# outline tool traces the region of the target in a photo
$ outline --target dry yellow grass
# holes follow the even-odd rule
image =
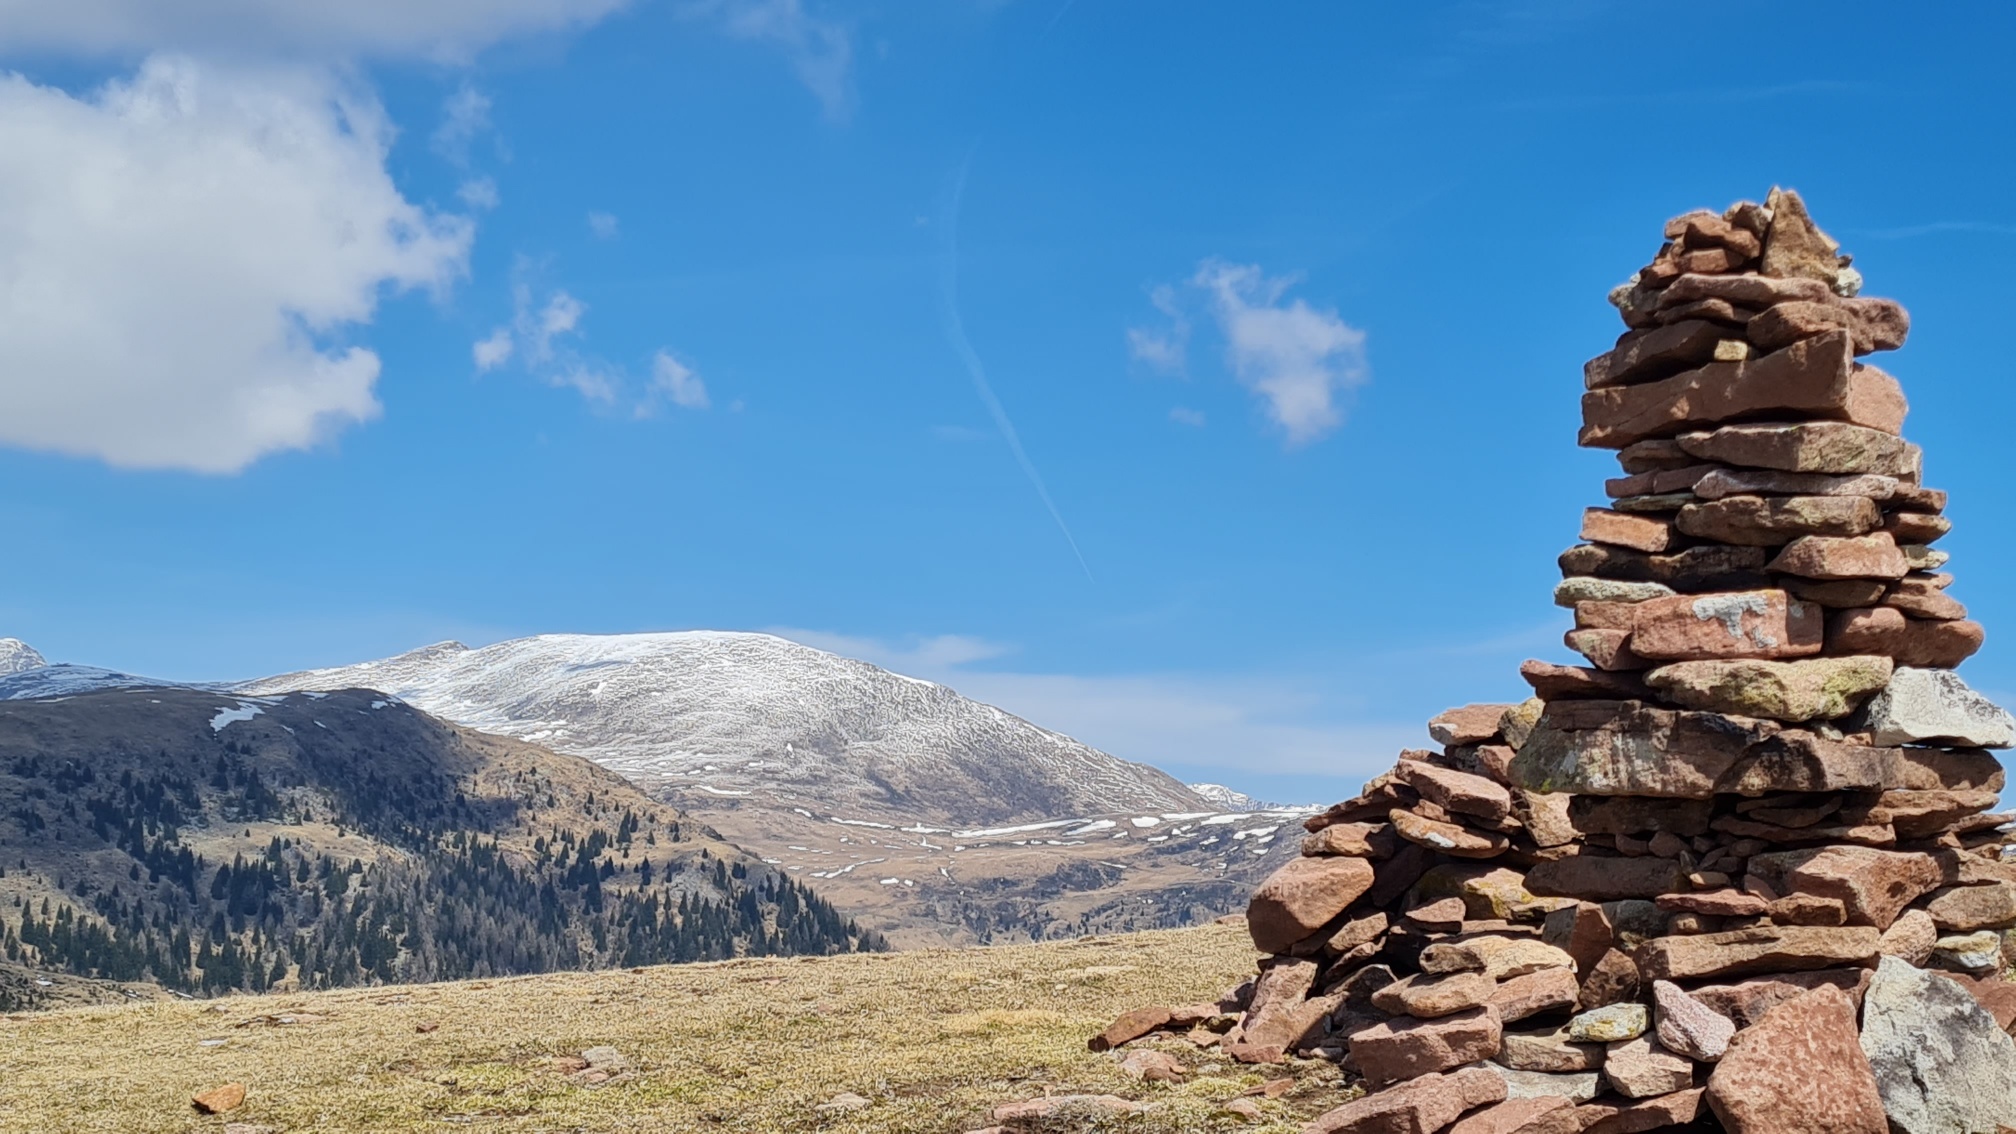
[[[1252,973],[1256,957],[1241,927],[1208,927],[1034,945],[810,959],[772,959],[419,986],[73,1009],[7,1018],[0,1027],[0,1131],[140,1134],[219,1130],[226,1119],[194,1114],[190,1093],[228,1081],[247,1083],[250,1097],[229,1119],[291,1132],[540,1131],[946,1132],[983,1126],[994,1103],[1055,1093],[1115,1093],[1157,1104],[1150,1111],[1100,1127],[1149,1134],[1241,1128],[1277,1134],[1338,1101],[1335,1072],[1319,1065],[1302,1068],[1303,1082],[1250,1127],[1216,1110],[1216,1104],[1283,1071],[1240,1068],[1174,1039],[1163,1045],[1201,1072],[1177,1086],[1131,1081],[1108,1056],[1087,1052],[1084,1040],[1128,1007],[1209,999]],[[610,1044],[639,1066],[634,1076],[586,1087],[554,1067],[554,1059]],[[873,1104],[852,1114],[823,1113],[817,1105],[843,1091],[866,1096]],[[261,1022],[285,1014],[305,1014],[302,1023]]]

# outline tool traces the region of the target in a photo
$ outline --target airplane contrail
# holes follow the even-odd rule
[[[942,260],[941,315],[946,336],[968,371],[975,388],[1019,465],[1063,535],[1089,581],[1093,580],[1093,575],[1063,516],[1051,497],[1041,476],[1024,449],[1016,429],[986,377],[982,363],[965,333],[958,306],[957,287],[957,231],[961,202],[974,151],[970,151],[955,173],[949,200],[947,221],[944,226],[944,254]]]

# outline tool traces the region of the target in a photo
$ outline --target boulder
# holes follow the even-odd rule
[[[1872,474],[1844,475],[1790,472],[1771,470],[1717,468],[1701,477],[1693,487],[1694,494],[1704,501],[1722,501],[1726,498],[1763,496],[1813,498],[1860,498],[1873,502],[1894,499],[1904,487],[1897,478]],[[1773,544],[1782,544],[1786,540],[1774,540]]]
[[[222,1114],[235,1109],[243,1104],[247,1095],[247,1087],[242,1083],[230,1082],[198,1092],[191,1097],[191,1106],[200,1114]]]
[[[1642,439],[1671,436],[1690,429],[1775,412],[1849,422],[1894,434],[1900,431],[1908,405],[1895,378],[1873,367],[1852,365],[1852,337],[1844,330],[1805,339],[1764,357],[1743,362],[1716,362],[1650,383],[1590,390],[1582,398],[1583,424],[1578,441],[1584,446],[1616,449]]]
[[[1585,388],[1591,389],[1664,377],[1714,359],[1717,344],[1731,337],[1726,328],[1704,321],[1681,321],[1640,333],[1634,332],[1612,350],[1589,361],[1584,368]]]
[[[1959,675],[1950,670],[1898,666],[1883,689],[1871,698],[1850,728],[1869,731],[1875,745],[1901,745],[1928,743],[1987,748],[2006,748],[2016,744],[2016,717],[1969,687]]]
[[[1875,531],[1883,524],[1882,512],[1874,500],[1858,495],[1764,497],[1752,495],[1733,495],[1681,507],[1671,525],[1687,535],[1728,543],[1770,547],[1781,546],[1803,536],[1856,537]],[[1640,550],[1664,551],[1669,541]],[[1583,539],[1596,539],[1585,528]]]
[[[1479,972],[1468,971],[1442,975],[1418,974],[1404,978],[1381,989],[1372,996],[1372,1004],[1386,1013],[1431,1019],[1481,1007],[1490,1000],[1497,989],[1497,982]]]
[[[1964,934],[1943,935],[1937,939],[1929,962],[1933,967],[1977,975],[1991,973],[2006,967],[2003,933],[1983,930]]]
[[[1697,985],[1689,994],[1711,1010],[1729,1018],[1738,1030],[1757,1024],[1773,1007],[1823,985],[1839,988],[1858,1007],[1871,975],[1870,968],[1853,968],[1779,974],[1730,984]]]
[[[1767,570],[1818,580],[1870,579],[1901,579],[1911,568],[1888,532],[1874,532],[1865,535],[1846,537],[1807,535],[1791,540],[1766,566]]]
[[[1585,510],[1580,532],[1581,538],[1592,542],[1610,544],[1650,553],[1665,552],[1673,540],[1673,524],[1665,519],[1595,508]]]
[[[1602,1043],[1571,1041],[1566,1026],[1539,1033],[1503,1032],[1501,1050],[1495,1061],[1504,1067],[1515,1070],[1555,1073],[1583,1072],[1600,1070],[1606,1049]]]
[[[1607,951],[1582,979],[1577,1005],[1584,1009],[1595,1009],[1632,1000],[1637,994],[1641,979],[1638,967],[1628,954],[1614,948]]]
[[[1590,1101],[1602,1090],[1603,1076],[1597,1071],[1559,1073],[1517,1070],[1489,1060],[1483,1066],[1505,1079],[1509,1099],[1560,1098],[1578,1102]]]
[[[1768,554],[1765,548],[1704,544],[1660,556],[1607,545],[1584,543],[1567,549],[1556,560],[1564,576],[1586,576],[1632,581],[1658,582],[1681,591],[1693,592],[1737,589],[1769,585],[1769,578],[1762,569]]]
[[[1791,722],[1839,718],[1853,712],[1860,701],[1889,682],[1894,663],[1886,656],[1861,656],[1777,661],[1747,659],[1687,661],[1663,666],[1645,673],[1644,682],[1661,692],[1666,699],[1690,709]],[[1899,743],[1880,739],[1878,743]]]
[[[1703,1062],[1715,1062],[1721,1058],[1737,1028],[1731,1019],[1667,981],[1654,981],[1655,1034],[1666,1048],[1686,1058]]]
[[[1367,1095],[1321,1115],[1302,1128],[1302,1134],[1431,1134],[1445,1129],[1469,1110],[1506,1100],[1504,1081],[1486,1068],[1465,1068],[1452,1074],[1431,1073],[1374,1094]]]
[[[1514,786],[1529,790],[1590,795],[1645,796],[1674,799],[1709,799],[1717,793],[1719,780],[1756,744],[1780,731],[1781,726],[1765,719],[1656,708],[1637,701],[1550,701],[1548,711],[1507,769]]]
[[[1829,654],[1885,654],[1904,666],[1917,668],[1952,669],[1979,650],[1985,638],[1985,629],[1977,622],[1969,620],[1930,620],[1910,618],[1894,607],[1880,606],[1837,611],[1829,617],[1826,632],[1826,647]]]
[[[1677,860],[1645,857],[1637,858],[1601,857],[1585,853],[1574,856],[1540,863],[1527,872],[1527,888],[1537,895],[1600,902],[1626,898],[1649,898],[1685,888],[1686,871]]]
[[[1248,903],[1247,924],[1255,946],[1263,953],[1284,953],[1294,943],[1316,932],[1372,886],[1375,872],[1366,860],[1350,856],[1299,857],[1285,864],[1261,883]]]
[[[1892,477],[1917,475],[1921,460],[1918,449],[1891,432],[1838,421],[1818,421],[1795,424],[1752,424],[1725,426],[1710,432],[1683,433],[1676,438],[1679,448],[1691,457],[1748,468],[1845,476],[1870,475]]]
[[[1665,1095],[1694,1087],[1694,1065],[1691,1060],[1666,1049],[1650,1035],[1641,1035],[1631,1039],[1609,1044],[1602,1074],[1616,1092],[1627,1098],[1644,1098]]]
[[[1501,854],[1511,845],[1506,836],[1493,832],[1476,831],[1459,824],[1426,818],[1410,810],[1394,809],[1389,814],[1393,829],[1401,838],[1425,848],[1455,857],[1477,859],[1492,858]]]
[[[1876,928],[1864,925],[1836,927],[1798,926],[1760,926],[1716,933],[1661,938],[1645,942],[1631,953],[1642,979],[1679,981],[1868,964],[1876,957],[1880,934]]]
[[[1814,849],[1776,852],[1753,856],[1748,869],[1783,893],[1797,892],[1842,899],[1850,926],[1874,926],[1879,930],[1888,928],[1907,905],[1941,885],[1943,875],[1937,860],[1922,852],[1903,852],[1851,846],[1833,846]]]
[[[1645,1005],[1634,1002],[1624,1002],[1580,1013],[1569,1020],[1568,1037],[1571,1042],[1586,1043],[1613,1043],[1638,1037],[1646,1031],[1651,1020]]]
[[[1813,222],[1800,195],[1794,191],[1774,186],[1764,204],[1773,216],[1763,240],[1762,273],[1768,277],[1811,279],[1838,289],[1844,265],[1838,243]]]
[[[1348,1037],[1351,1058],[1369,1082],[1381,1085],[1415,1078],[1431,1072],[1443,1072],[1497,1055],[1503,1028],[1493,1009],[1482,1007],[1430,1020],[1397,1018],[1357,1032]]]
[[[1141,1037],[1168,1025],[1172,1018],[1171,1009],[1165,1006],[1150,1006],[1127,1011],[1098,1035],[1087,1041],[1089,1049],[1096,1052],[1105,1051]],[[1309,965],[1309,975],[1313,981],[1314,965]]]
[[[1686,595],[1629,604],[1584,603],[1576,608],[1578,628],[1630,630],[1629,648],[1637,657],[1675,661],[1739,657],[1780,658],[1819,654],[1824,644],[1824,611],[1792,598],[1782,590],[1768,590]]]
[[[1420,761],[1402,759],[1396,767],[1395,774],[1400,781],[1417,790],[1422,797],[1453,813],[1477,817],[1490,824],[1504,819],[1511,811],[1511,797],[1506,787],[1483,776],[1440,767]],[[1497,726],[1494,718],[1493,735]]]
[[[1657,598],[1670,597],[1676,593],[1671,587],[1655,582],[1635,582],[1584,576],[1578,576],[1563,579],[1555,588],[1554,601],[1557,606],[1572,608],[1578,603],[1586,601],[1619,602],[1639,602]]]
[[[1577,1006],[1580,991],[1578,979],[1572,970],[1564,968],[1550,968],[1514,977],[1498,984],[1486,1002],[1497,1011],[1502,1022],[1508,1023],[1551,1012],[1570,1010]]]
[[[1856,355],[1900,348],[1909,332],[1909,317],[1899,303],[1884,299],[1834,299],[1830,301],[1794,301],[1775,306],[1750,319],[1744,336],[1760,350],[1774,351],[1801,339],[1837,330],[1848,330]]]
[[[1738,1033],[1708,1079],[1706,1099],[1711,1110],[1732,1134],[1888,1134],[1884,1103],[1869,1061],[1858,1043],[1855,1005],[1837,988],[1822,985],[1778,1005],[1759,1022]]]
[[[1938,927],[1931,915],[1923,910],[1907,910],[1884,931],[1879,941],[1879,952],[1884,956],[1898,958],[1914,966],[1922,966],[1930,960],[1939,938]]]
[[[1934,892],[1925,908],[1939,930],[1945,933],[1967,933],[1989,928],[1999,928],[2016,925],[2016,883],[1998,882],[1984,885],[1946,888]]]
[[[1701,1112],[1705,1088],[1696,1088],[1657,1098],[1632,1101],[1604,1101],[1577,1107],[1577,1113],[1583,1124],[1583,1134],[1638,1134],[1649,1131],[1662,1131],[1682,1126],[1695,1120]]]
[[[1448,1134],[1580,1134],[1582,1127],[1573,1103],[1568,1097],[1513,1098],[1473,1113],[1449,1128]]]
[[[1991,1131],[2016,1115],[2016,1044],[1972,995],[1951,980],[1916,968],[1894,957],[1883,958],[1865,997],[1860,1045],[1871,1067],[1891,1129],[1906,1134]]]
[[[1446,745],[1468,745],[1488,742],[1498,735],[1500,718],[1512,705],[1492,703],[1474,703],[1447,710],[1431,719],[1428,728],[1431,736],[1439,743]]]

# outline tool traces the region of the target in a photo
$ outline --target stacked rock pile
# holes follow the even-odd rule
[[[1429,725],[1440,750],[1410,751],[1359,795],[1309,820],[1303,852],[1253,894],[1247,924],[1264,959],[1221,1046],[1240,1061],[1328,1057],[1361,1075],[1366,1094],[1320,1117],[1308,1131],[1491,1134],[1719,1129],[1747,1134],[1987,1134],[2016,1128],[2016,986],[2016,839],[1995,808],[2005,775],[1989,749],[2016,744],[2016,722],[1952,672],[1983,643],[1983,630],[1946,591],[1944,493],[1923,486],[1921,451],[1900,436],[1906,404],[1896,379],[1858,358],[1903,345],[1909,319],[1894,301],[1859,297],[1860,277],[1791,191],[1774,190],[1767,201],[1674,218],[1655,260],[1610,296],[1629,329],[1586,368],[1581,444],[1617,450],[1622,469],[1562,560],[1556,602],[1575,613],[1566,641],[1589,665],[1524,664],[1532,700],[1449,710]],[[1100,1038],[1122,1043],[1149,1016]]]

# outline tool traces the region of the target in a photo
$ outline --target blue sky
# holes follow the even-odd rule
[[[1621,330],[1603,295],[1654,252],[1665,217],[1795,186],[1869,280],[1914,312],[1911,344],[1882,362],[1905,382],[1932,484],[1953,491],[1955,592],[1992,631],[1968,678],[1990,692],[2016,692],[2010,606],[2013,378],[2003,310],[2015,241],[2007,7],[1964,3],[1907,19],[1879,4],[1778,4],[1716,22],[1628,3],[1151,5],[1116,1],[365,0],[325,12],[262,0],[0,4],[0,273],[12,308],[0,317],[0,628],[59,658],[182,679],[241,676],[375,657],[451,636],[475,643],[544,630],[772,629],[946,682],[1122,755],[1280,798],[1331,799],[1381,767],[1445,705],[1522,696],[1521,658],[1564,659],[1553,562],[1615,461],[1573,448],[1580,366]]]

